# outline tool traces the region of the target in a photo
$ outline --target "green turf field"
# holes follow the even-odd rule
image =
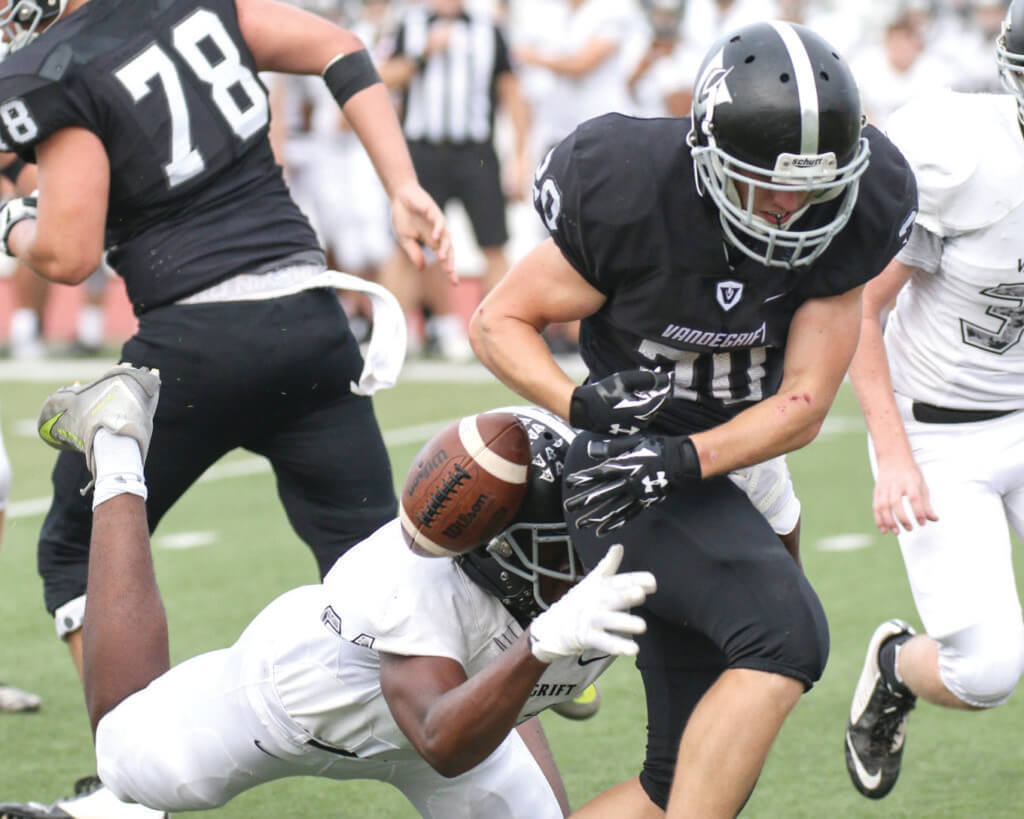
[[[861,421],[851,392],[845,387],[820,438],[789,461],[803,505],[803,564],[823,600],[831,624],[832,652],[823,681],[801,702],[783,730],[743,817],[929,817],[1024,817],[1024,716],[1019,699],[991,713],[966,715],[920,706],[911,719],[903,775],[893,794],[877,804],[858,796],[847,780],[841,742],[850,696],[860,670],[867,639],[877,622],[895,615],[917,622],[895,539],[874,533],[870,511],[871,484]],[[42,695],[45,705],[37,715],[0,715],[0,800],[52,800],[69,792],[73,779],[93,772],[90,736],[77,677],[41,603],[40,582],[35,571],[35,540],[46,504],[53,453],[30,434],[41,399],[59,382],[1,381],[4,437],[15,469],[13,496],[0,563],[0,678]],[[169,514],[154,537],[155,558],[170,622],[173,661],[232,642],[249,619],[273,596],[293,586],[316,580],[313,561],[288,525],[276,499],[272,476],[262,462],[239,452],[212,470]],[[605,707],[593,721],[575,724],[548,713],[543,721],[575,807],[608,785],[635,774],[643,753],[645,713],[640,679],[629,661],[619,661],[601,680]],[[507,391],[484,378],[470,383],[406,382],[378,397],[377,406],[398,480],[421,444],[443,423],[460,415],[514,401]],[[414,814],[394,790],[376,783],[342,783],[298,779],[266,785],[239,798],[215,815],[249,819],[292,817],[406,817]]]

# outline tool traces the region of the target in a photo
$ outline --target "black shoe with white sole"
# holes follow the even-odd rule
[[[909,714],[916,704],[916,696],[903,686],[890,686],[880,670],[879,657],[883,644],[893,638],[903,643],[915,634],[914,630],[904,621],[893,619],[882,624],[875,630],[868,647],[865,663],[852,701],[850,719],[845,735],[845,752],[847,768],[854,786],[865,796],[876,799],[886,796],[894,786],[899,775]]]

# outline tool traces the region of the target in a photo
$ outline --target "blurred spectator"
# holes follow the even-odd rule
[[[690,111],[694,81],[703,53],[685,42],[681,28],[683,6],[680,0],[654,0],[647,12],[647,25],[631,49],[627,49],[627,65],[632,66],[628,74],[627,83],[636,115],[645,117],[686,116]]]
[[[464,206],[487,266],[482,280],[485,291],[494,285],[509,267],[503,248],[508,238],[504,194],[493,129],[497,106],[504,108],[515,131],[515,145],[509,175],[514,195],[521,195],[529,174],[529,111],[512,67],[505,37],[492,14],[468,11],[462,0],[430,0],[405,12],[394,37],[394,54],[380,68],[387,86],[402,91],[402,123],[419,180],[442,208],[453,199]],[[402,253],[395,253],[383,272],[383,282],[398,298],[409,318],[410,350],[415,352],[420,331],[419,310],[423,304],[432,312],[430,326],[442,356],[452,359],[472,358],[463,319],[454,312],[449,288],[442,271],[430,270],[419,276]]]
[[[779,11],[775,0],[687,0],[684,21],[684,36],[695,48],[704,53],[718,37],[753,22],[772,19],[778,16]]]
[[[999,32],[1009,4],[1003,0],[973,0],[966,4],[941,16],[933,15],[937,22],[931,28],[933,36],[929,44],[929,50],[945,63],[954,67],[952,87],[956,91],[998,93],[1003,90],[992,58],[995,40]]]
[[[522,41],[514,50],[515,57],[525,68],[524,81],[534,113],[533,145],[536,157],[542,158],[581,122],[611,111],[630,113],[635,109],[627,85],[626,45],[640,31],[644,21],[643,10],[632,0],[559,0],[548,7],[542,18],[538,15],[522,33]],[[544,335],[554,352],[571,352],[577,347],[578,323],[567,325],[551,325]],[[540,237],[544,229],[539,220],[534,220],[535,229]]]
[[[850,62],[859,86],[865,111],[870,121],[883,130],[889,115],[913,97],[934,89],[948,87],[953,79],[953,71],[940,60],[925,51],[925,42],[921,31],[905,13],[887,24],[881,46],[867,49]]]

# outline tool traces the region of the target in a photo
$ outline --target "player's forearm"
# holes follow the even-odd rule
[[[691,436],[700,458],[702,476],[706,478],[762,462],[770,458],[796,450],[810,443],[816,436],[835,397],[835,391],[823,387],[816,390],[784,390],[752,406],[726,423]]]
[[[849,370],[850,380],[863,413],[876,455],[881,459],[888,457],[912,457],[910,445],[896,404],[881,325],[877,317],[866,315],[862,325],[859,344]]]
[[[417,178],[403,133],[389,95],[383,83],[376,83],[355,94],[342,109],[365,148],[389,196],[393,198],[405,184],[417,184]]]
[[[529,401],[545,408],[568,420],[572,391],[576,386],[555,361],[538,329],[523,320],[503,314],[486,302],[477,307],[470,325],[470,341],[480,361],[498,377],[504,384]]]
[[[84,281],[99,265],[102,254],[97,255],[94,262],[91,254],[88,258],[61,247],[59,236],[51,232],[43,235],[38,229],[38,221],[31,219],[26,219],[13,226],[8,237],[8,246],[17,260],[41,277],[57,283],[74,285]],[[58,242],[46,241],[45,236],[56,238]]]
[[[533,657],[525,633],[496,661],[484,670],[438,698],[430,708],[423,721],[421,738],[415,747],[434,768],[445,777],[454,777],[471,769],[488,757],[514,728],[520,711],[547,666]]]

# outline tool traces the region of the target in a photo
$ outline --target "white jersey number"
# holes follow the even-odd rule
[[[644,340],[639,347],[640,354],[654,362],[660,357],[674,362],[675,382],[673,396],[695,402],[701,394],[717,399],[726,405],[742,402],[763,400],[765,396],[764,387],[766,376],[764,365],[767,359],[766,347],[747,348],[743,352],[749,354],[750,365],[746,371],[743,390],[738,394],[733,376],[739,357],[731,352],[704,354],[674,348],[649,340]],[[705,384],[699,383],[698,374],[701,368],[697,367],[699,359],[710,357],[710,381]]]
[[[197,77],[209,86],[213,102],[234,133],[243,141],[257,132],[270,121],[267,99],[254,75],[241,61],[241,54],[218,16],[207,9],[199,9],[172,28],[174,48]],[[113,73],[137,102],[147,96],[153,88],[152,81],[158,78],[167,100],[171,126],[170,160],[163,166],[171,188],[204,171],[205,164],[199,149],[194,145],[186,96],[175,63],[158,44],[153,43]],[[218,53],[215,60],[199,46],[213,44]],[[245,97],[248,104],[244,107],[237,101],[236,91]]]
[[[1002,284],[981,291],[981,295],[1001,300],[1006,303],[988,307],[985,314],[999,321],[998,329],[993,331],[964,319],[960,320],[963,340],[967,344],[1000,355],[1019,343],[1024,333],[1024,282],[1014,284]]]

